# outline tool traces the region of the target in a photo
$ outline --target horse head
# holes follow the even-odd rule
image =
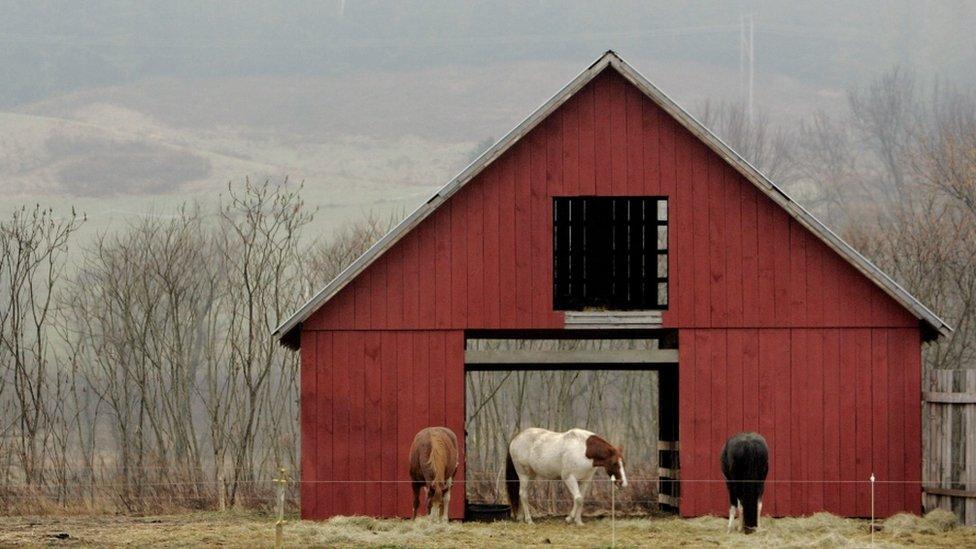
[[[593,435],[588,438],[586,442],[586,457],[592,460],[594,467],[603,467],[611,478],[612,477],[616,485],[620,487],[627,487],[627,481],[623,463],[624,459],[623,450],[623,446],[614,446],[599,436]]]
[[[624,460],[623,449],[622,445],[614,448],[614,455],[609,465],[605,466],[605,469],[608,475],[612,477],[617,486],[622,488],[627,486],[627,479],[623,464]]]

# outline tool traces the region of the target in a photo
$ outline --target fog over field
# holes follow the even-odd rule
[[[36,201],[62,208],[74,205],[89,215],[82,234],[89,236],[132,216],[166,214],[188,199],[210,201],[232,180],[288,177],[305,182],[307,203],[322,209],[315,222],[323,231],[368,212],[399,212],[412,208],[471,160],[491,140],[501,136],[606,49],[614,49],[681,104],[700,114],[704,102],[741,102],[748,94],[745,38],[752,20],[755,109],[783,128],[820,109],[831,114],[847,108],[846,92],[897,66],[928,80],[945,79],[967,87],[976,82],[975,4],[964,2],[829,2],[812,5],[774,1],[700,2],[381,2],[338,0],[331,2],[236,2],[233,9],[209,2],[0,2],[0,188],[4,209]]]

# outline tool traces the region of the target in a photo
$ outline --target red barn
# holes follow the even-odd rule
[[[680,514],[687,516],[727,512],[724,484],[696,481],[721,479],[717,455],[727,435],[744,429],[763,432],[771,447],[771,469],[764,509],[772,515],[798,515],[823,510],[846,516],[870,515],[870,491],[865,481],[873,471],[878,480],[878,515],[921,509],[921,344],[950,332],[950,328],[614,53],[609,51],[435,194],[279,327],[276,334],[286,346],[301,348],[302,518],[323,518],[335,515],[409,516],[411,504],[406,462],[411,437],[423,426],[446,425],[464,438],[466,343],[471,337],[659,337],[672,343],[676,363],[660,371],[677,378],[668,397],[677,403],[674,439],[680,442]],[[463,496],[452,498],[452,517],[463,517]]]

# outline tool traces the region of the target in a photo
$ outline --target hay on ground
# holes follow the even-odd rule
[[[379,519],[357,516],[335,518],[320,522],[289,519],[284,531],[286,545],[292,547],[320,546],[337,547],[501,547],[524,546],[566,547],[605,547],[611,544],[611,521],[605,518],[588,518],[582,527],[567,525],[561,518],[545,519],[530,525],[509,522],[485,523],[433,522],[425,518],[419,520]],[[274,517],[257,513],[199,512],[186,514],[137,517],[96,515],[86,516],[38,516],[0,517],[0,546],[26,545],[31,546],[65,543],[97,547],[128,546],[192,547],[213,545],[236,547],[271,546],[274,539]],[[772,519],[763,516],[759,531],[751,535],[726,532],[727,519],[720,517],[702,517],[691,519],[675,517],[630,518],[617,520],[614,527],[618,547],[676,546],[771,547],[868,547],[871,539],[867,521],[819,513],[808,517]],[[901,547],[905,546],[950,547],[976,546],[976,528],[959,526],[942,511],[921,517],[906,515],[889,518],[874,539],[876,547]]]
[[[895,537],[903,537],[918,534],[938,534],[948,532],[958,526],[958,520],[955,514],[949,511],[941,509],[934,509],[922,517],[906,513],[896,514],[883,522],[883,531]]]

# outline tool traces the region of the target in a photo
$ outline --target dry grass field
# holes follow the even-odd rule
[[[198,546],[259,547],[273,545],[273,518],[257,514],[207,512],[176,515],[143,517],[80,516],[0,517],[0,546],[68,546],[72,547],[143,546],[177,547]],[[363,517],[339,517],[326,522],[290,521],[285,528],[286,547],[532,547],[609,547],[611,543],[611,522],[607,519],[591,519],[581,527],[570,527],[557,518],[526,525],[507,522],[489,524],[477,523],[438,524],[427,521],[380,520]],[[625,519],[616,521],[616,547],[691,547],[714,546],[743,547],[868,547],[871,540],[867,521],[838,518],[826,513],[802,518],[767,519],[758,533],[748,536],[739,533],[725,534],[725,520],[716,516],[686,520],[677,518]],[[956,526],[954,517],[945,511],[936,511],[925,517],[899,515],[884,522],[874,541],[876,547],[976,547],[976,528]]]

